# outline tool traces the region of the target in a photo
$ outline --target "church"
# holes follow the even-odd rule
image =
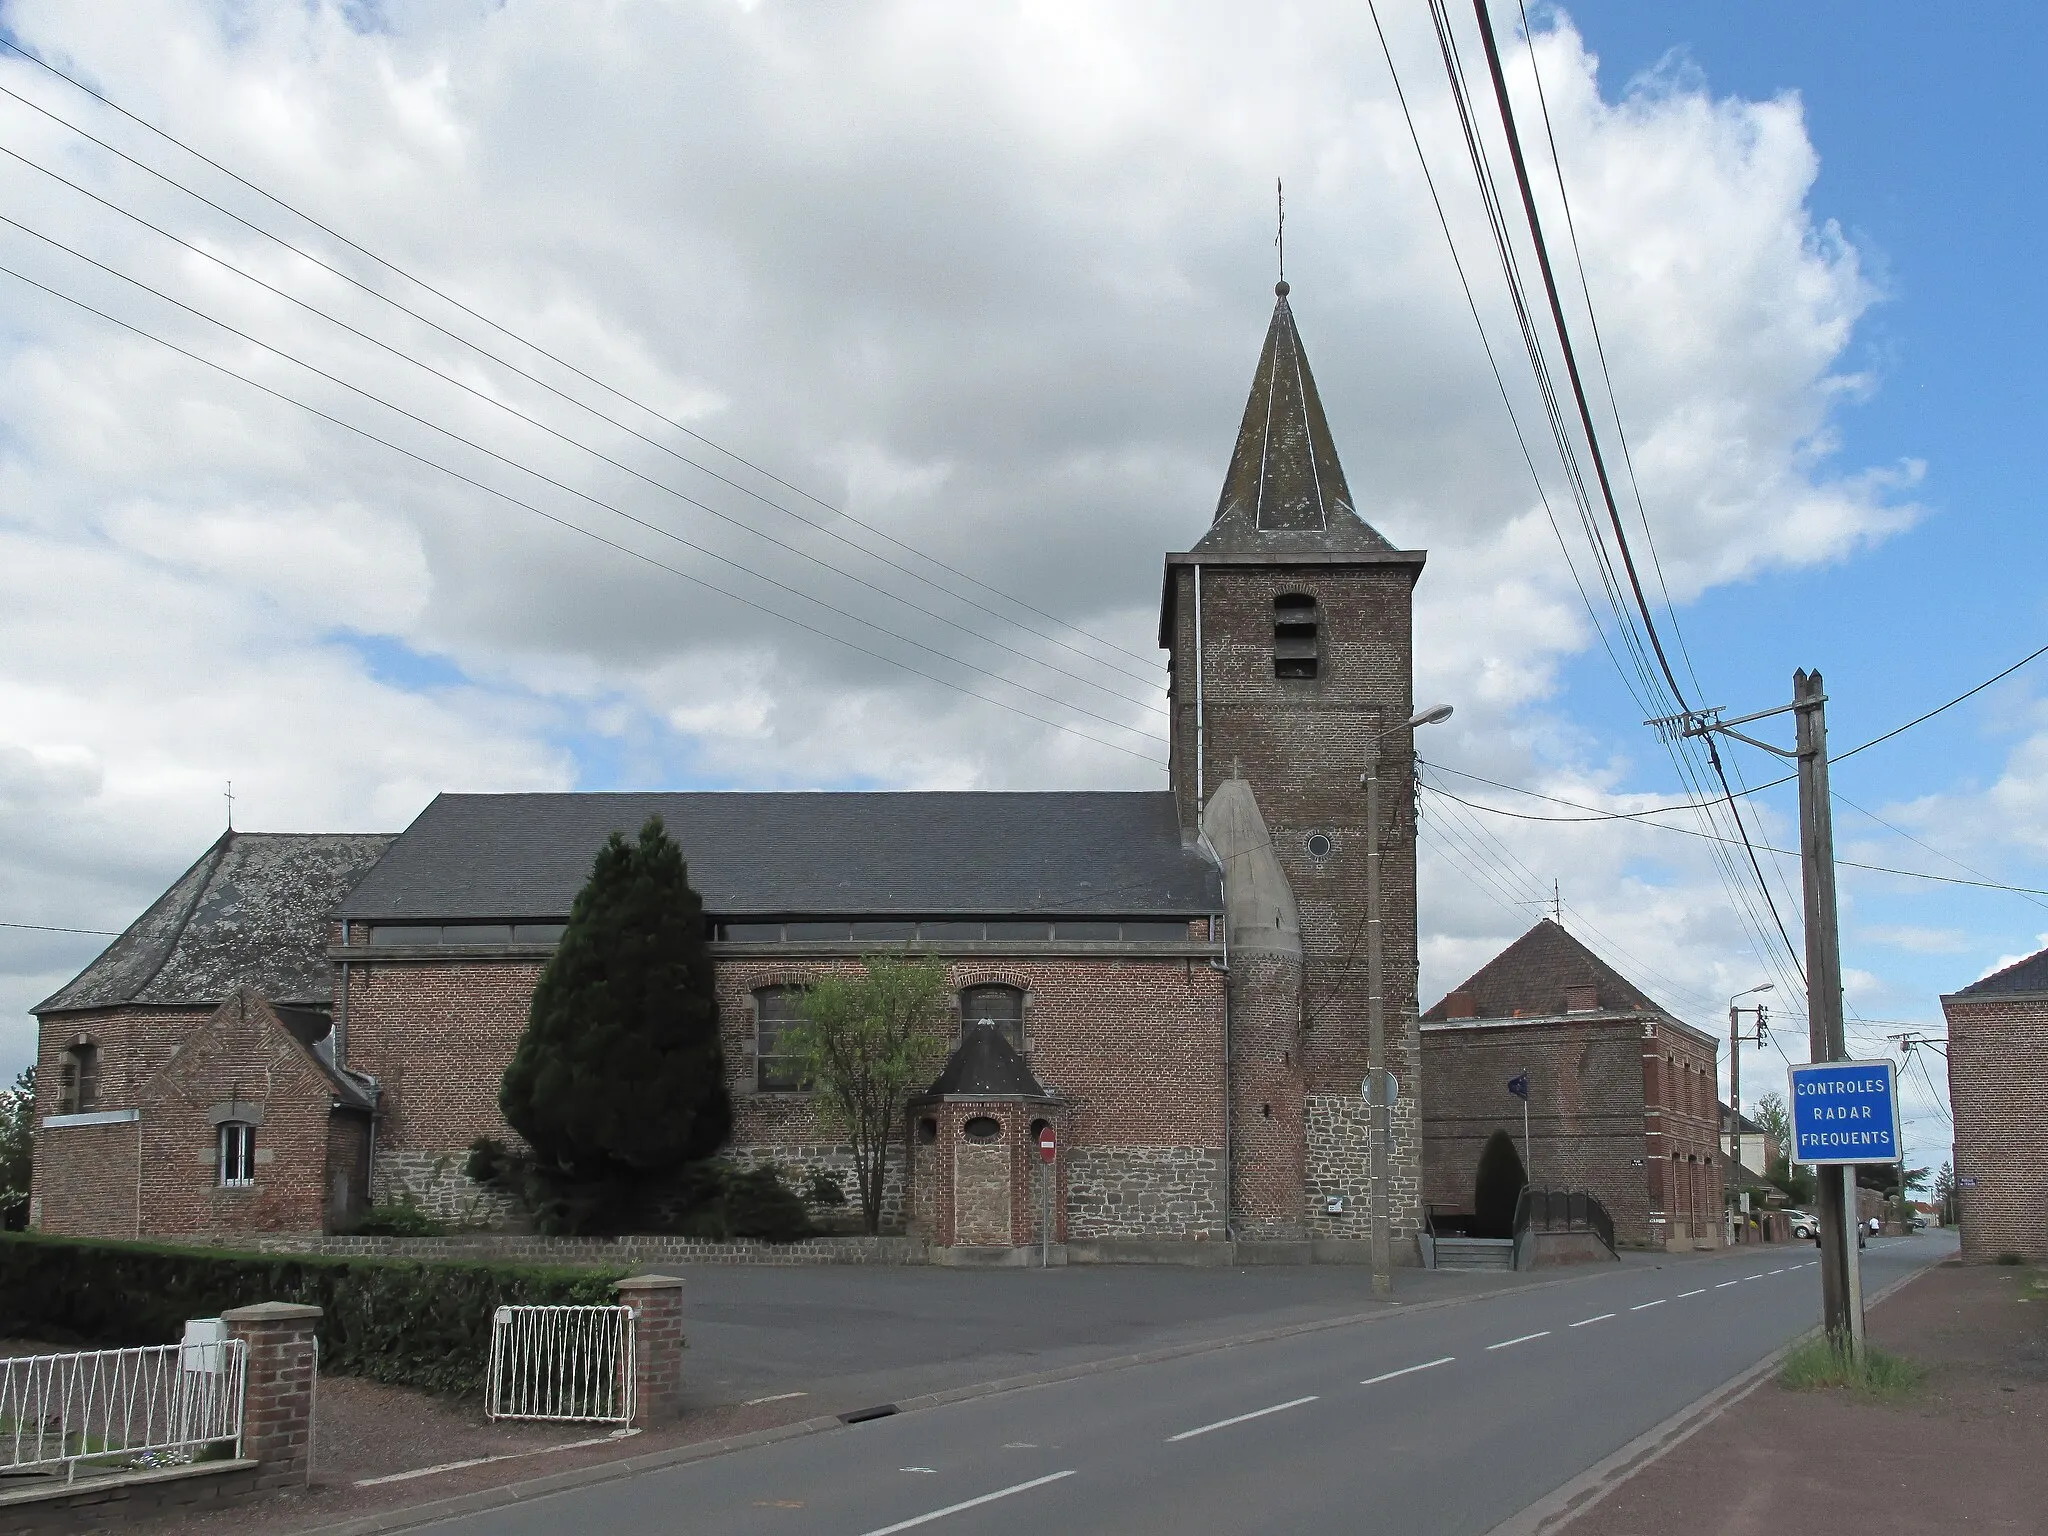
[[[600,845],[658,812],[681,847],[710,922],[735,1123],[729,1157],[846,1172],[852,1159],[821,1126],[780,1042],[810,980],[884,946],[909,946],[946,964],[963,1044],[911,1115],[885,1200],[885,1224],[945,1248],[1000,1250],[1037,1241],[1024,1147],[1046,1125],[1057,1131],[1055,1242],[1098,1246],[1218,1241],[1315,1243],[1333,1257],[1369,1238],[1372,1176],[1362,1084],[1367,1068],[1365,759],[1378,751],[1386,1060],[1397,1082],[1387,1183],[1396,1253],[1412,1263],[1422,1199],[1412,763],[1411,606],[1425,554],[1395,548],[1357,513],[1282,282],[1213,520],[1189,550],[1164,556],[1158,643],[1170,656],[1171,773],[1160,792],[443,793],[397,835],[227,834],[75,979],[41,1005],[33,1224],[51,1233],[162,1238],[335,1230],[367,1202],[411,1198],[446,1222],[489,1224],[510,1214],[462,1170],[472,1140],[508,1136],[496,1098],[537,980]]]

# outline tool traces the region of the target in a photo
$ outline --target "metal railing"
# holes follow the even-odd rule
[[[154,1468],[191,1462],[206,1448],[216,1446],[240,1456],[247,1355],[245,1341],[228,1339],[210,1342],[0,1359],[0,1470],[64,1467],[67,1483],[78,1476]]]
[[[630,1424],[635,1412],[634,1315],[628,1306],[499,1306],[494,1314],[487,1380],[488,1417]]]
[[[1614,1234],[1611,1216],[1597,1197],[1586,1191],[1540,1190],[1525,1185],[1518,1197],[1513,1228],[1517,1240],[1524,1231],[1549,1232],[1587,1231],[1598,1236],[1610,1252],[1614,1252]]]

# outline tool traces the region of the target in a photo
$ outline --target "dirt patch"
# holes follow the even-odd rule
[[[1837,1390],[1794,1392],[1770,1380],[1656,1463],[1640,1472],[1566,1527],[1569,1536],[1662,1536],[1677,1529],[1703,1536],[1777,1536],[1789,1529],[1811,1536],[1922,1536],[1929,1531],[2038,1533],[2048,1501],[2048,1283],[2028,1269],[1965,1266],[1952,1262],[1925,1272],[1869,1313],[1871,1342],[1926,1368],[1925,1383],[1901,1402],[1876,1402]]]

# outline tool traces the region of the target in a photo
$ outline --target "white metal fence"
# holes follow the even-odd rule
[[[239,1339],[0,1359],[0,1469],[63,1468],[68,1482],[81,1472],[112,1472],[190,1462],[203,1447],[226,1442],[240,1456],[247,1346]]]
[[[495,1310],[488,1370],[487,1413],[491,1418],[630,1423],[634,1415],[634,1316],[627,1306],[500,1306]]]

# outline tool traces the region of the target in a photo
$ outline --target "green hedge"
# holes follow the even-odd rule
[[[616,1300],[612,1283],[628,1272],[514,1264],[262,1254],[128,1242],[98,1242],[19,1233],[0,1233],[0,1335],[123,1346],[176,1342],[185,1320],[263,1301],[306,1303],[324,1309],[318,1329],[323,1370],[459,1395],[482,1392],[493,1311],[500,1304],[609,1304]]]

